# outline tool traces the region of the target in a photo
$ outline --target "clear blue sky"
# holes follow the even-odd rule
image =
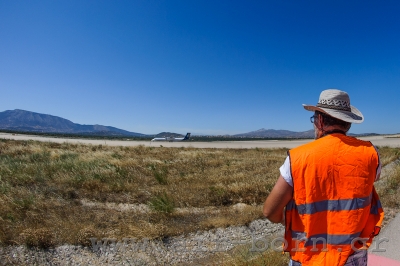
[[[351,127],[352,133],[400,133],[400,1],[300,1],[296,0],[274,1],[149,1],[110,1],[92,0],[38,1],[0,0],[0,111],[20,109],[59,116],[81,124],[102,124],[140,133],[151,134],[166,131],[201,134],[231,134],[248,132],[262,128],[304,131],[313,128],[308,118],[313,114],[302,109],[301,103],[316,104],[321,91],[328,88],[336,88],[349,92],[352,104],[365,115],[365,123]]]

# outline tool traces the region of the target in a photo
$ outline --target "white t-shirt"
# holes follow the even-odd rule
[[[291,157],[287,156],[284,163],[280,168],[280,173],[281,175],[288,184],[293,187],[293,180],[291,175],[291,171],[290,158]],[[379,165],[377,169],[375,181],[376,181],[379,179],[381,171],[381,165],[379,155],[379,153],[376,147],[374,145],[374,147],[377,152],[379,160]]]

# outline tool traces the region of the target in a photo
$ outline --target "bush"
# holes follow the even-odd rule
[[[49,248],[54,247],[56,243],[54,234],[48,229],[44,228],[40,228],[40,229],[25,229],[21,235],[23,239],[25,244],[30,248],[36,247],[37,248],[45,249]]]
[[[168,196],[165,192],[163,193],[158,195],[152,198],[148,204],[150,208],[156,211],[160,212],[169,213],[173,212],[174,208],[175,208],[174,203],[170,196]]]

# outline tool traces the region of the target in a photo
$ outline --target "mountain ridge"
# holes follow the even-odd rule
[[[145,134],[128,131],[114,127],[95,124],[96,125],[84,125],[73,122],[67,119],[52,115],[38,113],[19,109],[7,110],[0,113],[0,129],[4,130],[20,132],[50,133],[96,135],[104,136],[121,137],[129,136],[132,137],[142,137],[146,138],[151,137],[182,137],[182,134],[170,132],[163,132],[156,134]],[[279,130],[262,128],[257,130],[239,134],[229,135],[224,135],[225,138],[266,138],[270,139],[297,138],[314,138],[314,131],[313,129],[306,131],[299,132],[287,130]],[[350,134],[351,136],[378,135],[373,133],[369,134]],[[209,136],[212,137],[220,137],[218,136]]]
[[[99,124],[91,125],[84,125],[73,122],[67,119],[52,115],[38,113],[19,109],[7,110],[3,112],[0,112],[0,129],[8,130],[32,132],[55,133],[68,133],[72,134],[91,133],[107,133],[110,135],[131,136],[142,137],[147,135],[139,133],[132,132],[109,126],[97,125]]]
[[[313,129],[306,131],[298,132],[286,130],[278,130],[261,128],[261,129],[245,133],[238,134],[232,135],[235,137],[241,137],[260,138],[314,138],[314,131]]]

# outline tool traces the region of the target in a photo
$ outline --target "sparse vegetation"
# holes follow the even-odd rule
[[[45,143],[26,141],[0,140],[0,240],[2,245],[17,244],[25,244],[32,246],[45,247],[67,243],[72,244],[86,243],[82,236],[103,237],[145,237],[154,238],[237,224],[245,224],[262,216],[260,207],[279,174],[278,169],[287,154],[285,149],[268,150],[262,149],[241,150],[237,149],[214,149],[135,147],[117,147],[69,144]],[[191,213],[189,208],[204,208],[212,207],[218,210]],[[244,203],[249,206],[240,212],[229,207],[238,203]],[[148,205],[148,211],[136,211],[135,206]],[[130,207],[121,212],[118,204],[129,204]],[[35,239],[33,235],[39,236],[44,240]]]
[[[234,251],[236,252],[234,254],[233,260],[228,263],[222,264],[225,266],[267,266],[271,265],[278,266],[287,266],[289,262],[289,256],[287,253],[283,253],[278,251],[268,250],[262,253],[252,252],[249,251],[249,247],[245,247]]]
[[[150,200],[149,202],[149,206],[154,210],[160,212],[168,213],[172,213],[174,209],[174,203],[170,196],[169,197],[166,193],[162,193],[162,194],[157,195]]]
[[[396,171],[391,174],[388,178],[386,186],[378,192],[381,195],[385,195],[382,200],[382,205],[387,207],[399,209],[400,207],[399,197],[400,191],[400,166],[397,166],[397,167]]]
[[[393,148],[386,146],[382,146],[384,147],[379,147],[379,152],[382,165],[383,166],[385,166],[390,163],[400,158],[400,149],[398,148]]]
[[[279,175],[279,168],[286,156],[287,149],[212,149],[145,147],[119,147],[49,143],[29,141],[0,140],[0,245],[24,244],[30,247],[46,248],[66,243],[71,244],[90,245],[89,238],[113,238],[120,239],[125,237],[150,238],[158,238],[231,225],[247,224],[251,221],[262,217],[261,206]],[[394,174],[388,179],[387,186],[380,188],[379,193],[384,206],[400,208],[395,196],[399,193],[400,171],[398,167]],[[234,265],[279,265],[287,263],[287,256],[268,252],[257,257],[248,257],[246,254],[235,260]],[[399,149],[380,147],[382,164],[386,165],[400,157]],[[240,210],[230,207],[238,203],[246,203]]]

